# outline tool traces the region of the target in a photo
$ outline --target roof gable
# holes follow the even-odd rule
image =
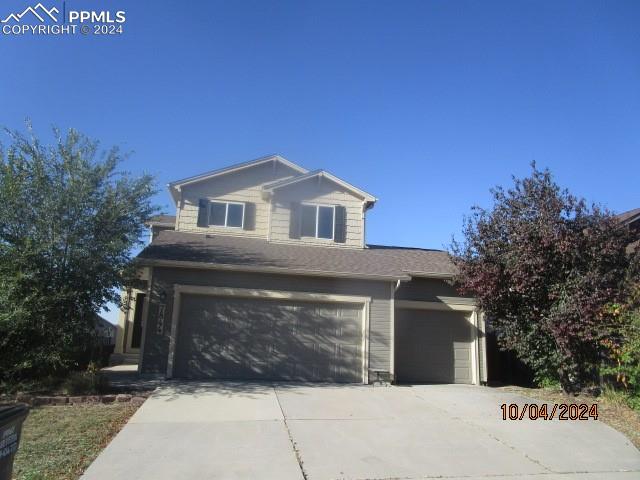
[[[204,181],[217,177],[233,173],[261,165],[271,162],[276,162],[286,166],[302,174],[306,174],[308,170],[290,161],[279,155],[268,155],[270,156],[261,157],[257,159],[223,168],[203,173],[195,176],[189,177],[169,183],[168,187],[173,199],[177,202],[179,195],[180,189],[185,186]]]
[[[263,189],[267,192],[271,193],[282,188],[315,178],[324,178],[338,185],[363,199],[365,201],[372,203],[376,202],[377,198],[370,194],[358,188],[339,178],[324,170],[316,170],[302,175],[272,183],[264,186]]]

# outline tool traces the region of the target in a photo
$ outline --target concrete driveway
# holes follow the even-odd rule
[[[624,436],[598,421],[502,421],[501,403],[526,403],[532,400],[487,388],[459,385],[396,387],[222,383],[176,383],[160,388],[141,408],[86,472],[84,480],[131,479],[275,479],[282,480],[436,478],[569,480],[640,479],[640,453]]]

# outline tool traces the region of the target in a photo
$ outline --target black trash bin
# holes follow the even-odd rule
[[[20,404],[13,405],[0,405],[0,480],[11,480],[12,476],[13,464],[14,458],[18,448],[23,423],[28,413],[28,406]]]

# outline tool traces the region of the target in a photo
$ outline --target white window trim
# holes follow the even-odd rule
[[[336,210],[335,205],[324,204],[310,203],[301,203],[302,206],[308,206],[315,207],[315,235],[313,236],[303,235],[301,231],[301,237],[307,238],[311,238],[330,241],[335,241],[335,220]],[[331,208],[333,213],[332,218],[332,223],[331,236],[330,238],[318,236],[319,218],[319,207]],[[300,210],[300,225],[302,225],[302,207]]]
[[[209,226],[226,228],[235,229],[240,229],[244,228],[245,216],[245,203],[241,202],[228,201],[222,200],[210,200],[209,203],[208,214],[207,221]],[[225,216],[224,225],[217,225],[209,223],[210,222],[211,208],[214,203],[225,204]],[[242,206],[242,220],[240,226],[228,226],[228,212],[230,204]]]

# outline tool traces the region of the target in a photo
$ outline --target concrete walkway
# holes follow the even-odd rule
[[[124,391],[149,391],[159,387],[166,386],[166,382],[163,375],[140,375],[138,372],[138,365],[134,364],[122,364],[103,368],[100,371],[108,380],[111,387],[115,389],[121,389]]]
[[[640,478],[640,454],[624,436],[596,420],[582,421],[502,421],[501,403],[527,403],[532,401],[515,395],[482,387],[462,386],[431,386],[391,387],[222,383],[176,383],[160,388],[139,410],[82,477],[86,480],[129,479],[267,479],[290,480],[426,478],[526,480],[627,480]]]

